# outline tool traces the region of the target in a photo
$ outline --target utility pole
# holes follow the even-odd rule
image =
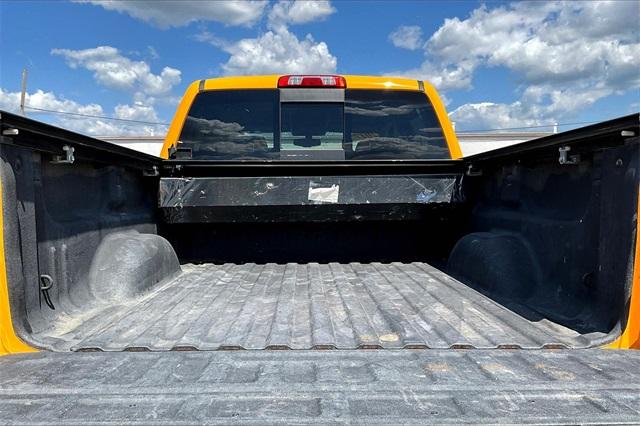
[[[24,68],[22,72],[22,85],[21,90],[20,107],[20,111],[23,116],[26,116],[25,109],[25,101],[26,93],[27,77],[28,73],[26,68]]]

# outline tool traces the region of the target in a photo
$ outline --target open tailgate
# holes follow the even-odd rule
[[[363,423],[371,424],[426,423],[622,423],[640,421],[640,351],[590,350],[555,350],[535,351],[513,350],[385,350],[351,351],[326,350],[322,351],[222,351],[204,352],[38,353],[0,357],[0,423],[45,423],[120,424],[124,422],[157,423],[247,423],[262,424]]]

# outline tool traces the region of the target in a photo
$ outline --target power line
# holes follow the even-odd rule
[[[25,108],[28,109],[42,112],[90,118],[109,120],[132,123],[151,125],[168,125],[171,123],[128,119],[79,113],[63,111],[52,110],[25,105]],[[598,121],[582,121],[584,122],[560,123],[555,123],[546,125],[528,126],[504,128],[477,129],[471,130],[464,130],[458,131],[455,133],[461,133],[484,132],[506,130],[518,130],[542,128],[549,128],[547,127],[592,124]]]
[[[143,124],[150,125],[169,125],[169,123],[161,122],[156,122],[139,120],[127,119],[95,115],[62,111],[51,110],[47,109],[34,107],[26,105],[25,104],[25,108],[28,109],[42,112],[51,113],[81,117],[93,118],[100,119],[117,121],[124,122]]]
[[[589,124],[597,123],[597,121],[583,121],[585,122],[562,123],[555,123],[546,125],[528,126],[519,127],[503,128],[480,129],[472,130],[466,130],[456,131],[456,133],[461,133],[482,132],[494,131],[503,130],[520,130],[524,129],[545,128],[557,126],[559,127],[562,126],[576,125]]]

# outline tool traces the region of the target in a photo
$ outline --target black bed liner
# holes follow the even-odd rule
[[[58,350],[153,350],[281,349],[458,348],[582,348],[593,344],[589,337],[551,322],[521,307],[517,314],[426,263],[287,264],[216,264],[184,265],[180,274],[159,285],[149,293],[119,305],[107,305],[89,312],[70,308],[47,330],[33,336],[35,341]]]
[[[585,424],[636,423],[640,421],[640,351],[584,350],[525,351],[521,350],[488,351],[476,350],[259,351],[172,352],[166,353],[40,353],[0,357],[0,422],[11,424],[120,424],[124,423],[165,424],[363,424],[488,423]]]

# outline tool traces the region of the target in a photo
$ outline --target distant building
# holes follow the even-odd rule
[[[457,136],[463,152],[464,156],[467,156],[524,142],[554,134],[551,132],[484,132],[470,133],[460,132]]]
[[[106,136],[102,137],[98,136],[97,138],[106,141],[114,143],[121,146],[153,155],[159,156],[162,147],[164,142],[164,136]]]
[[[459,132],[458,137],[464,155],[466,156],[523,142],[553,134],[550,132],[485,132],[471,133]],[[100,139],[125,147],[158,156],[164,141],[164,136],[113,136],[111,137],[97,137]]]

